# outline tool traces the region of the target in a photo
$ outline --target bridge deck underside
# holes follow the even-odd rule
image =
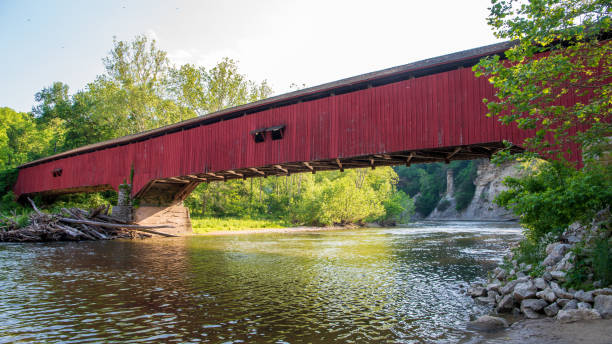
[[[303,162],[295,162],[272,165],[194,174],[153,180],[148,183],[136,196],[144,204],[150,205],[173,204],[184,200],[197,185],[203,182],[227,181],[234,179],[242,179],[275,176],[285,176],[297,173],[315,173],[319,171],[341,170],[355,168],[375,168],[379,166],[411,165],[421,163],[443,162],[447,163],[454,160],[467,160],[489,158],[498,151],[505,148],[503,143],[498,142],[468,146],[450,147],[425,150],[395,152],[393,153],[368,155],[355,157]],[[513,146],[509,151],[516,153],[522,151],[521,147]]]

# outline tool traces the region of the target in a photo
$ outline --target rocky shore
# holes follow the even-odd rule
[[[593,274],[589,274],[588,281],[595,289],[587,291],[567,288],[562,287],[567,280],[568,273],[574,266],[576,244],[582,247],[592,247],[594,241],[598,239],[611,240],[609,230],[599,230],[609,222],[609,211],[599,213],[595,221],[589,226],[572,225],[562,234],[559,241],[549,244],[546,248],[546,257],[537,267],[518,262],[511,252],[505,260],[505,264],[493,270],[487,283],[473,284],[466,291],[478,302],[491,305],[493,315],[482,316],[469,325],[475,328],[484,330],[509,327],[505,319],[494,315],[507,314],[532,319],[551,317],[561,323],[569,323],[583,320],[604,319],[612,319],[612,285],[604,286],[601,281],[593,281]]]

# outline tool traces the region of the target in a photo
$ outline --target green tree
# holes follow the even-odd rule
[[[266,81],[259,83],[247,79],[247,77],[239,72],[237,62],[229,58],[225,58],[209,71],[202,67],[197,67],[193,65],[184,65],[179,68],[174,68],[170,70],[169,90],[177,103],[200,115],[218,111],[230,107],[237,106],[269,97],[272,91]]]
[[[485,75],[495,87],[497,99],[485,100],[491,116],[498,117],[504,124],[515,123],[522,129],[533,129],[535,134],[525,142],[531,150],[560,158],[572,142],[581,145],[586,157],[597,157],[601,152],[601,147],[607,145],[607,137],[612,136],[611,123],[611,85],[609,81],[612,76],[612,41],[608,39],[612,20],[610,16],[612,6],[609,0],[533,0],[529,1],[509,0],[492,0],[488,22],[497,38],[516,40],[517,44],[505,52],[505,60],[497,56],[484,59],[474,67],[477,75]],[[572,104],[565,104],[560,101],[564,96],[577,100]]]

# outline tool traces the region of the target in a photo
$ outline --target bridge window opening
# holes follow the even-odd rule
[[[62,175],[62,169],[60,168],[55,168],[57,169],[53,169],[52,173],[53,177],[58,177]]]
[[[271,136],[272,140],[279,140],[283,138],[284,136],[285,125],[279,125],[281,126],[276,126],[268,128],[265,130],[271,133]]]
[[[255,142],[257,143],[264,142],[265,140],[265,129],[259,129],[251,131],[251,133]]]

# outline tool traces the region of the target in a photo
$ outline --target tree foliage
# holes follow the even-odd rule
[[[586,157],[595,157],[601,153],[601,148],[612,133],[610,125],[612,105],[610,79],[612,75],[612,42],[609,38],[611,22],[611,3],[607,0],[533,0],[529,1],[509,0],[492,0],[488,22],[498,38],[516,40],[516,45],[504,53],[506,60],[496,56],[484,59],[474,67],[477,75],[485,75],[495,87],[497,99],[485,99],[490,116],[498,117],[504,124],[515,123],[520,128],[533,130],[533,134],[525,144],[532,151],[559,158],[575,144],[580,144]],[[563,99],[575,100],[566,103]]]
[[[320,172],[315,175],[307,174],[299,174],[286,177],[274,177],[245,180],[236,180],[223,183],[201,184],[186,200],[188,207],[194,211],[194,215],[223,217],[280,218],[289,223],[308,225],[328,225],[391,220],[402,221],[413,211],[412,200],[402,192],[396,189],[397,175],[391,168],[379,168],[373,171],[363,169],[340,172]]]

